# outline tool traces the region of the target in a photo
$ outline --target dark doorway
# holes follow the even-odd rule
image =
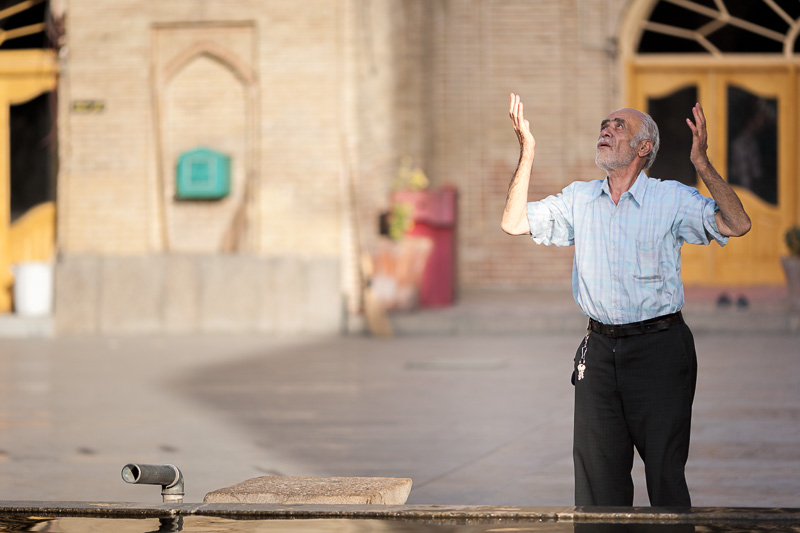
[[[41,203],[55,200],[57,161],[57,146],[55,128],[55,109],[54,94],[49,92],[41,95],[28,102],[10,107],[9,127],[10,131],[10,187],[11,219],[12,223],[30,208]]]

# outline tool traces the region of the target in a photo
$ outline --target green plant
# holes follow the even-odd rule
[[[785,241],[791,255],[793,256],[800,257],[800,226],[796,226],[788,229],[785,235]]]
[[[405,156],[401,159],[401,163],[392,185],[392,190],[410,190],[415,191],[422,190],[428,187],[429,181],[426,175],[422,169],[413,165],[412,157]]]
[[[414,222],[412,216],[413,206],[407,203],[401,202],[395,202],[389,215],[388,226],[389,237],[395,241],[400,241],[407,231],[413,230]]]

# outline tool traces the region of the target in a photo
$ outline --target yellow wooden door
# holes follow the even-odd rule
[[[751,231],[744,238],[732,239],[726,247],[714,251],[717,282],[724,284],[782,284],[785,280],[779,257],[785,254],[784,233],[793,217],[794,206],[793,153],[794,123],[795,119],[791,73],[785,68],[769,69],[737,69],[719,73],[714,80],[721,134],[716,141],[720,157],[718,168],[735,189],[753,223]]]
[[[649,175],[663,179],[677,179],[698,188],[704,195],[711,196],[690,165],[691,134],[684,120],[690,117],[693,97],[703,105],[709,132],[709,156],[716,168],[737,192],[753,222],[752,230],[744,237],[730,240],[725,248],[685,245],[682,250],[682,270],[686,285],[775,285],[785,282],[779,258],[786,253],[782,235],[796,215],[794,174],[795,160],[792,143],[797,120],[794,96],[795,73],[786,66],[708,66],[694,67],[663,65],[632,68],[629,88],[633,107],[651,112],[661,131],[662,148]]]
[[[10,268],[11,263],[10,228],[10,149],[9,126],[9,106],[27,101],[42,93],[54,90],[56,86],[58,61],[54,50],[8,50],[0,51],[0,313],[11,311],[12,305],[12,286],[13,278]]]

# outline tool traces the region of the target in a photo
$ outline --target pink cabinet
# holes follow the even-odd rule
[[[395,191],[392,195],[392,202],[401,202],[412,206],[412,215],[415,226],[406,234],[430,238],[433,246],[422,276],[419,292],[419,305],[423,307],[437,307],[450,305],[454,302],[455,284],[455,239],[457,192],[455,188],[447,187],[438,189],[428,189],[420,191]]]

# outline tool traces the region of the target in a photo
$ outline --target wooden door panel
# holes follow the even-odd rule
[[[691,117],[691,108],[694,102],[683,102],[685,108],[677,108],[661,117],[656,116],[651,108],[654,99],[664,99],[690,88],[696,88],[697,101],[712,102],[710,75],[703,69],[685,70],[677,73],[674,68],[666,67],[640,69],[633,74],[634,82],[630,85],[633,98],[632,107],[647,111],[653,115],[659,126],[662,146],[653,168],[647,172],[650,176],[661,179],[678,179],[689,185],[697,186],[704,191],[689,160],[689,151],[691,147],[691,131],[685,123],[685,118]],[[686,245],[682,249],[681,255],[683,280],[686,285],[708,284],[714,276],[713,258],[707,246]],[[683,180],[662,170],[660,163],[669,158],[680,159],[679,164],[688,167],[691,176],[691,180]],[[707,120],[711,123],[716,117],[716,110],[713,105],[705,104]],[[675,149],[670,150],[670,143],[678,143]],[[714,148],[710,147],[709,152],[712,157]]]
[[[725,111],[719,115],[720,124],[716,131],[715,141],[720,158],[713,162],[721,174],[731,181],[753,223],[751,231],[743,238],[731,239],[726,247],[715,250],[715,278],[725,284],[781,284],[784,278],[779,259],[783,252],[782,239],[783,228],[787,227],[790,210],[785,197],[787,181],[791,173],[791,158],[787,156],[791,148],[791,131],[793,118],[787,113],[789,105],[789,76],[787,71],[738,70],[734,72],[723,72],[716,76],[715,91]],[[747,146],[753,147],[758,144],[758,139],[751,137],[746,144],[738,144],[740,135],[730,129],[730,121],[739,118],[748,111],[736,107],[730,99],[732,88],[736,91],[745,91],[762,102],[776,102],[776,112],[771,126],[776,132],[776,147],[770,175],[761,179],[774,181],[774,193],[763,195],[737,183],[736,173],[729,166],[736,158],[735,150],[747,151]],[[769,135],[763,130],[755,135],[762,139]]]
[[[686,285],[768,285],[784,283],[784,278],[779,259],[785,252],[783,233],[797,215],[796,189],[791,180],[795,163],[792,141],[799,104],[794,94],[795,73],[783,67],[704,67],[688,68],[672,65],[645,66],[639,65],[630,69],[629,89],[632,106],[646,111],[654,98],[664,98],[692,85],[697,88],[698,99],[703,105],[709,131],[709,157],[722,176],[728,180],[729,155],[737,154],[735,177],[742,185],[732,184],[754,224],[750,233],[742,238],[732,238],[726,247],[685,245],[682,250],[682,274]],[[752,94],[756,100],[767,100],[775,106],[776,153],[772,175],[776,180],[773,188],[748,186],[740,162],[745,151],[740,148],[754,145],[741,141],[736,144],[740,151],[734,153],[731,137],[739,130],[737,124],[743,123],[740,96],[745,93]],[[675,111],[675,119],[684,122],[691,114],[691,109]],[[681,135],[676,126],[663,127],[658,119],[660,129],[672,136]],[[698,180],[693,183],[706,197],[711,195],[702,182]],[[653,173],[653,177],[671,180],[672,176],[660,176]],[[662,134],[662,147],[670,139]],[[680,151],[671,157],[684,157]],[[686,135],[691,135],[686,126]],[[652,170],[657,171],[657,163]]]

